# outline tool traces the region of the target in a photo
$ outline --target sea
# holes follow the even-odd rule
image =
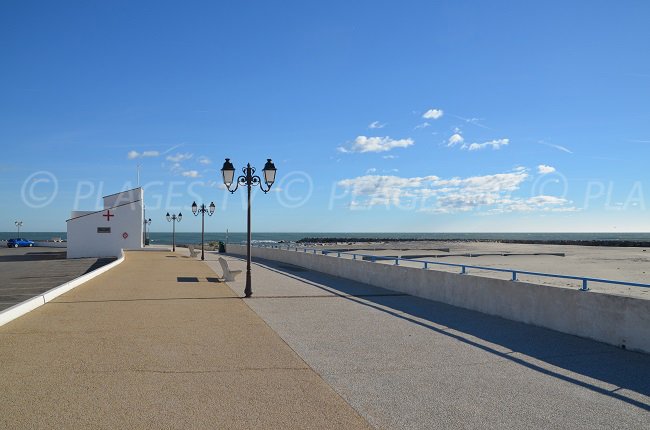
[[[464,241],[482,240],[495,241],[506,241],[510,240],[521,241],[611,241],[634,242],[650,242],[650,233],[394,233],[369,233],[303,232],[267,233],[261,232],[252,234],[252,243],[292,243],[304,238],[340,238],[344,240],[367,239],[402,239]],[[246,243],[246,232],[205,232],[205,242]],[[66,232],[21,232],[20,237],[32,240],[50,240],[54,238],[66,239]],[[197,244],[201,242],[201,233],[176,233],[175,238],[177,244]],[[162,244],[166,245],[172,243],[172,234],[167,232],[152,232],[147,234],[151,244]],[[17,232],[0,232],[0,241],[16,237]]]

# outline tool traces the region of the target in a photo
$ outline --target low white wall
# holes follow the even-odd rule
[[[34,246],[37,247],[60,248],[67,248],[67,242],[63,242],[43,241],[33,241],[35,242]]]
[[[650,353],[650,300],[565,288],[452,273],[348,259],[325,255],[268,248],[252,247],[252,256],[277,261],[304,267],[316,271],[436,301],[562,332],[592,339],[628,349]],[[242,256],[246,254],[246,246],[227,244],[227,253]]]

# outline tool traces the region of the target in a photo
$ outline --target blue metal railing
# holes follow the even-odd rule
[[[555,274],[512,269],[506,269],[462,264],[437,262],[388,256],[379,256],[347,252],[340,251],[320,250],[314,248],[310,248],[287,245],[253,245],[258,247],[267,248],[293,250],[299,252],[328,255],[335,254],[337,258],[349,255],[354,260],[361,259],[373,262],[390,260],[394,261],[394,265],[400,265],[400,261],[423,264],[422,269],[428,269],[430,265],[446,266],[460,268],[460,274],[467,274],[469,269],[483,270],[496,272],[511,273],[511,281],[518,281],[518,275],[526,275],[582,281],[581,291],[589,291],[588,282],[594,282],[619,285],[650,288],[650,284],[622,281],[589,277]]]

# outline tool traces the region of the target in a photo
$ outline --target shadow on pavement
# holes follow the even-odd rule
[[[650,393],[650,355],[627,351],[602,343],[453,306],[407,295],[394,295],[392,291],[312,271],[301,271],[297,274],[288,271],[288,265],[260,259],[254,259],[255,264],[329,292],[338,297],[375,309],[465,343],[520,365],[539,372],[620,400],[650,412],[650,404],[627,396],[623,390],[630,390],[648,397]],[[612,390],[585,381],[588,377],[615,386]],[[567,374],[570,372],[587,377],[578,379]]]
[[[0,255],[0,262],[14,262],[33,261],[56,260],[66,260],[66,251],[56,252],[40,252],[36,251],[34,252],[28,252],[24,254],[10,255]]]
[[[116,258],[99,258],[83,273],[85,274],[89,273],[110,263],[116,260]]]

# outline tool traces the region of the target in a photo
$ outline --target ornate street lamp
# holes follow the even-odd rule
[[[16,237],[20,238],[20,229],[23,224],[23,221],[15,221],[15,225],[17,228],[17,232],[18,236]]]
[[[182,213],[179,212],[178,216],[174,214],[170,216],[169,212],[166,214],[166,218],[168,222],[172,222],[173,224],[173,237],[172,235],[173,241],[173,252],[175,252],[175,224],[176,222],[180,222],[182,218]]]
[[[256,169],[249,164],[241,170],[244,174],[238,177],[236,181],[234,180],[235,168],[227,157],[221,170],[225,186],[232,194],[236,191],[240,185],[247,187],[248,197],[247,222],[247,265],[246,276],[245,297],[249,297],[252,295],[251,272],[251,188],[257,184],[264,193],[268,193],[275,181],[276,169],[271,159],[268,159],[263,169],[264,182],[267,186],[265,188],[260,177],[255,174]],[[231,188],[234,182],[234,188]]]
[[[212,201],[208,209],[203,203],[200,207],[193,201],[192,208],[192,212],[196,217],[200,212],[202,216],[202,223],[201,246],[201,260],[204,260],[204,219],[206,212],[210,217],[214,214],[216,206]]]

